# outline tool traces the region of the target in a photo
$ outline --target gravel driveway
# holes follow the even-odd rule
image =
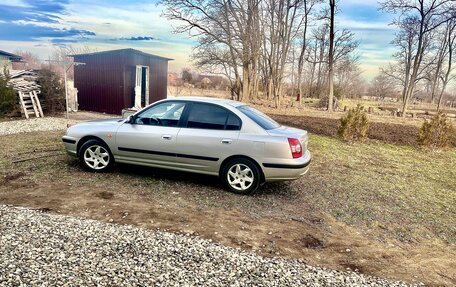
[[[59,118],[47,117],[45,118],[34,118],[26,120],[19,120],[0,122],[0,136],[25,132],[44,131],[63,130],[67,128],[67,121],[63,118]]]
[[[308,266],[299,261],[262,257],[255,254],[217,244],[210,241],[188,236],[105,223],[97,221],[44,213],[31,210],[0,205],[0,286],[95,286],[193,286],[197,285],[214,286],[408,286],[402,283],[389,281],[353,273],[341,272]]]
[[[70,119],[68,122],[65,118],[57,117],[53,117],[35,118],[25,119],[23,118],[16,120],[0,122],[0,136],[3,135],[15,134],[19,133],[41,131],[47,131],[64,130],[67,128],[67,124],[71,125],[80,122],[89,120],[110,118],[114,116],[104,114],[89,112],[79,112],[70,114]]]

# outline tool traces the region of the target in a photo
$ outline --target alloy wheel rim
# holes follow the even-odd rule
[[[110,158],[109,152],[103,147],[99,145],[93,145],[86,149],[84,153],[84,160],[87,165],[91,168],[95,170],[99,170],[104,168],[108,166]]]
[[[228,182],[232,188],[233,188],[240,191],[244,191],[251,187],[254,181],[254,176],[252,171],[247,165],[241,164],[235,164],[228,170],[227,177]]]

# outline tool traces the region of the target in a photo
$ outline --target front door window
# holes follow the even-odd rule
[[[171,127],[177,127],[185,106],[185,102],[165,102],[156,105],[146,110],[138,115],[135,119],[135,124]]]

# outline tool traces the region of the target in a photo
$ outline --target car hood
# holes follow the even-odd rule
[[[101,125],[114,125],[112,124],[118,125],[124,121],[126,119],[118,118],[109,118],[111,119],[106,119],[94,120],[83,122],[76,124],[78,126],[84,126]]]

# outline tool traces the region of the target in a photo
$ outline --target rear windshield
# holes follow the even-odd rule
[[[280,124],[279,124],[275,121],[263,113],[249,106],[245,105],[243,106],[238,107],[238,109],[251,119],[265,130],[269,130],[274,129],[280,127]]]

